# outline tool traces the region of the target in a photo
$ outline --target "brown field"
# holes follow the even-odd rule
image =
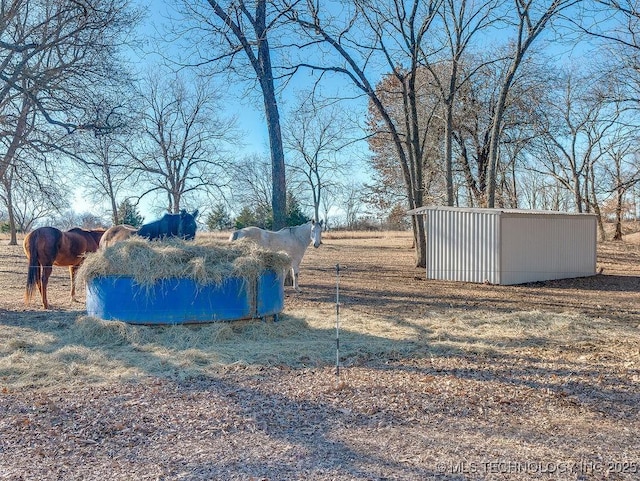
[[[410,236],[403,233],[326,233],[321,248],[308,250],[301,267],[299,295],[287,287],[282,321],[225,323],[202,326],[143,327],[88,318],[81,304],[69,305],[69,279],[65,268],[56,268],[50,282],[49,299],[55,309],[44,312],[37,301],[23,305],[26,263],[22,249],[0,239],[0,480],[212,480],[405,480],[548,479],[561,480],[640,479],[640,234],[629,235],[624,242],[600,244],[598,251],[599,276],[514,286],[453,283],[426,280],[424,270],[415,268]],[[336,319],[340,321],[340,372],[336,373]],[[340,312],[336,310],[336,264],[343,266],[339,280]]]

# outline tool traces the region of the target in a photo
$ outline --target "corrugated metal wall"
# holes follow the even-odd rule
[[[596,267],[596,216],[584,215],[505,213],[501,217],[502,234],[501,259],[502,284],[516,284],[535,281],[578,277],[594,275]]]
[[[427,240],[426,259],[427,278],[434,279],[473,282],[488,282],[494,284],[515,284],[537,281],[594,275],[596,267],[596,220],[594,215],[519,210],[477,209],[436,207],[418,209],[413,212],[424,216]]]
[[[474,282],[488,282],[498,284],[500,280],[499,274],[500,260],[499,255],[500,233],[497,213],[466,210],[432,209],[425,212],[427,244],[426,254],[427,278],[435,279]]]

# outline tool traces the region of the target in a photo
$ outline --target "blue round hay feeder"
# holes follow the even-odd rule
[[[118,320],[132,324],[163,325],[218,322],[271,317],[276,318],[284,307],[284,284],[282,276],[271,270],[265,270],[255,281],[237,277],[228,278],[219,284],[202,285],[189,278],[173,278],[159,280],[149,286],[138,284],[133,277],[121,276],[95,277],[87,281],[86,296],[87,314],[107,320]]]

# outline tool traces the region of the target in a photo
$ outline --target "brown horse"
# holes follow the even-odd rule
[[[127,239],[136,234],[138,231],[135,227],[125,224],[117,225],[111,227],[106,230],[99,243],[100,248],[105,248],[122,241]]]
[[[37,285],[41,294],[43,307],[48,310],[47,288],[48,280],[51,274],[53,266],[68,266],[71,280],[71,300],[75,301],[75,273],[84,260],[85,253],[97,251],[100,240],[105,231],[104,229],[87,230],[79,228],[74,228],[65,232],[53,227],[41,227],[27,234],[22,244],[29,263],[25,299],[26,303],[30,302],[33,294],[34,286]]]

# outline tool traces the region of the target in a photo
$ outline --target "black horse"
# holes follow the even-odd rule
[[[161,239],[167,237],[179,237],[188,240],[194,240],[197,227],[196,218],[198,214],[198,209],[191,214],[183,210],[178,214],[166,214],[159,220],[142,225],[136,234],[150,240]]]

